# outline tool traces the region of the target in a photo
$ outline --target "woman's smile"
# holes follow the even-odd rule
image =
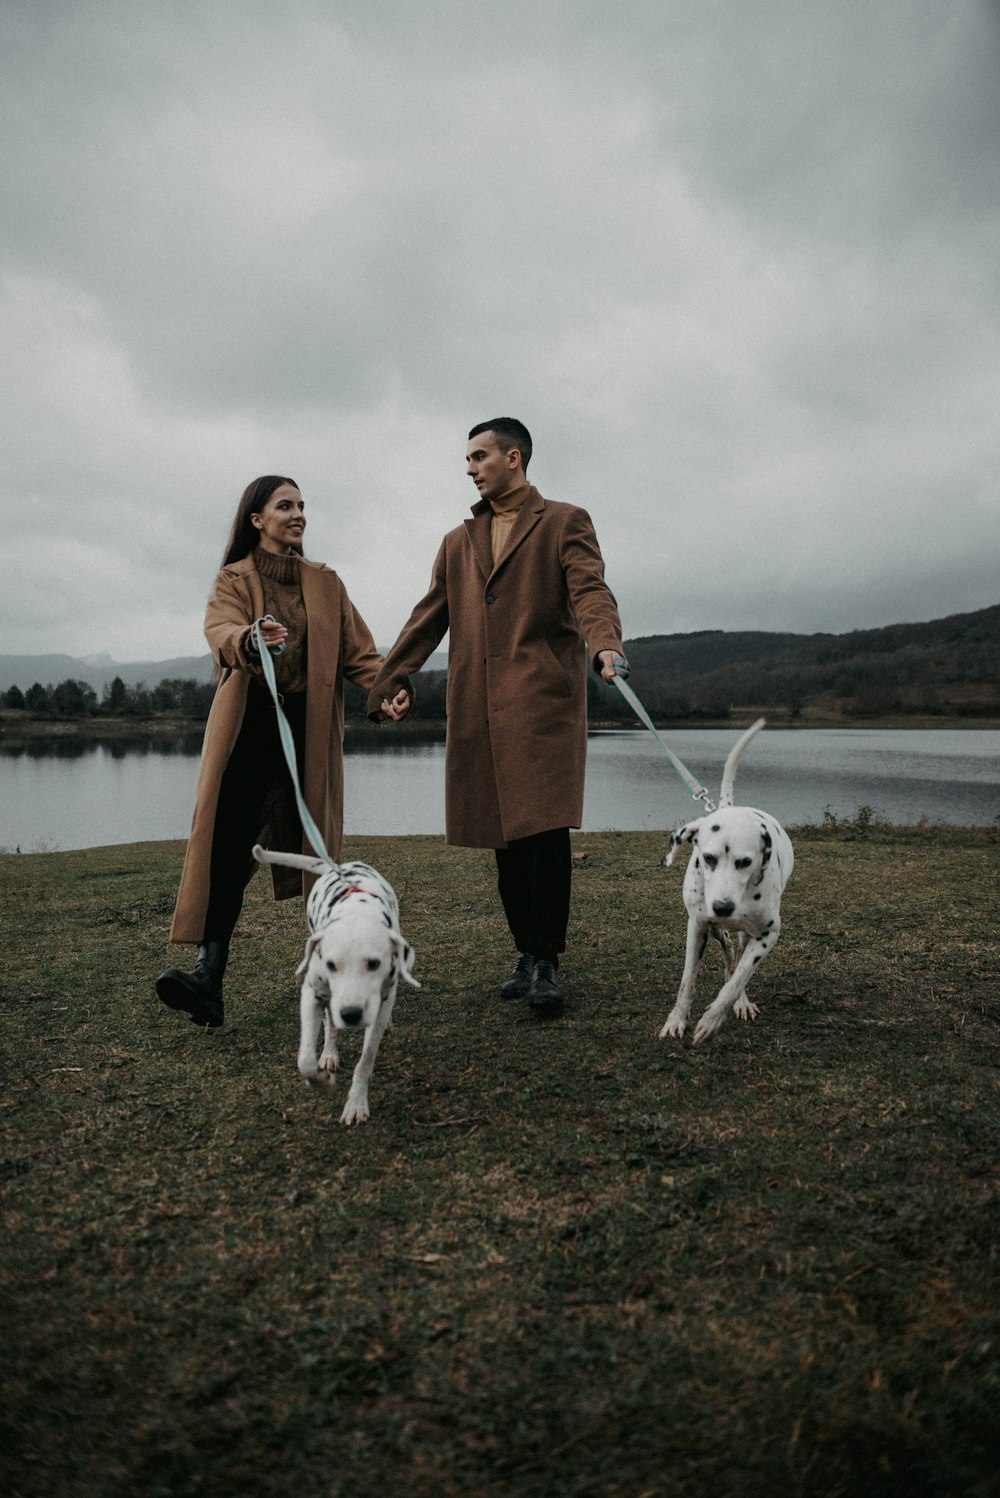
[[[305,527],[304,502],[298,489],[290,484],[281,484],[271,495],[260,511],[251,515],[252,522],[260,532],[259,544],[262,549],[279,554],[286,554],[301,551],[301,540]]]

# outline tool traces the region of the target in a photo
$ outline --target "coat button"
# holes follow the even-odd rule
[[[486,601],[488,605],[492,605],[495,601],[495,595],[492,593],[488,593],[486,596]]]

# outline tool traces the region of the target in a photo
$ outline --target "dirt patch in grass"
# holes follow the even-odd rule
[[[423,990],[402,993],[374,1074],[371,1123],[348,1131],[337,1124],[346,1078],[333,1101],[308,1091],[295,1072],[302,909],[269,901],[263,878],[252,885],[230,965],[225,1029],[203,1032],[156,1002],[151,979],[172,959],[165,937],[183,848],[166,843],[0,859],[4,934],[2,1095],[4,1490],[17,1495],[498,1495],[952,1494],[996,1491],[991,1437],[1000,1387],[997,1311],[997,935],[983,893],[997,886],[997,838],[987,829],[871,829],[845,840],[842,829],[800,829],[782,940],[750,990],[762,1013],[703,1047],[657,1041],[684,961],[680,869],[660,869],[661,834],[578,835],[565,1017],[542,1024],[495,992],[511,960],[489,854],[446,849],[438,838],[352,840],[348,852],[376,863],[397,887]],[[707,960],[696,1008],[708,1003],[720,974]]]

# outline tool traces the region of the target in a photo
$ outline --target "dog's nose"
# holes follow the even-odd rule
[[[346,1026],[356,1026],[361,1022],[363,1015],[363,1009],[359,1006],[349,1006],[341,1009],[341,1019]]]
[[[732,901],[714,901],[712,908],[714,914],[721,918],[727,918],[731,916],[735,909],[735,903]]]

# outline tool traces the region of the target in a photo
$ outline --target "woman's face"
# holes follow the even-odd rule
[[[283,555],[299,551],[305,526],[304,503],[298,490],[292,484],[282,484],[274,491],[261,510],[251,514],[251,521],[260,533],[258,545],[264,550]]]

